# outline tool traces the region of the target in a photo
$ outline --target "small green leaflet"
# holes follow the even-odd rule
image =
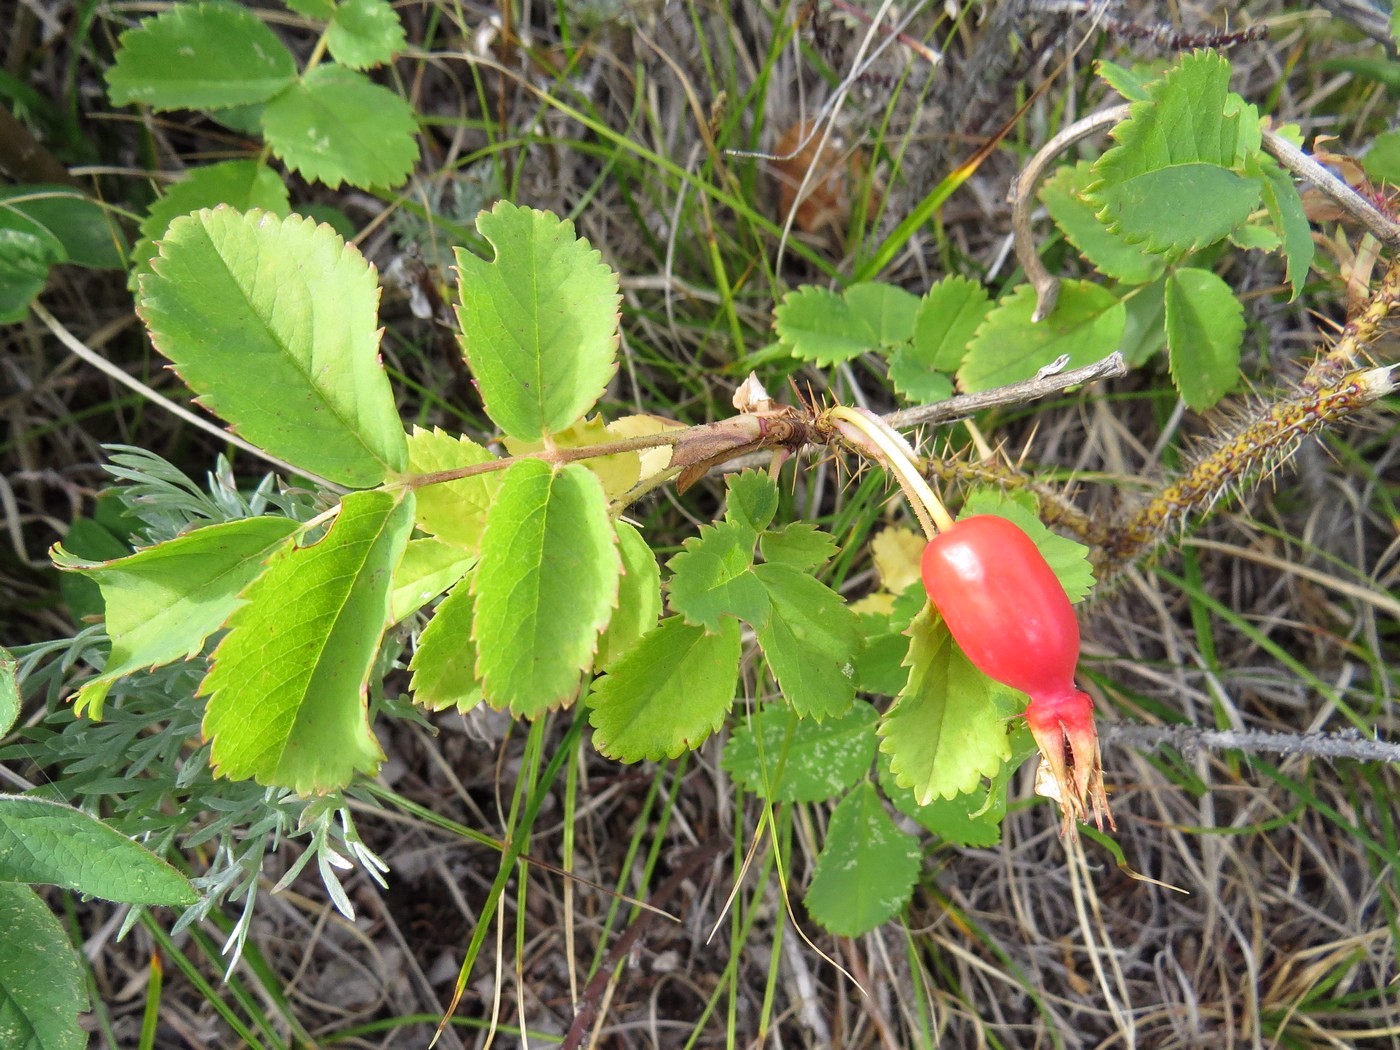
[[[259,210],[243,214],[224,206],[173,220],[150,273],[141,278],[138,311],[150,329],[152,341],[204,403],[251,441],[304,470],[351,488],[371,488],[407,467],[407,444],[395,401],[379,357],[378,290],[373,270],[358,251],[328,228],[295,216],[284,219]]]
[[[947,799],[934,799],[925,805],[919,805],[911,789],[899,786],[890,772],[888,756],[881,754],[879,764],[879,782],[881,790],[897,810],[914,820],[927,831],[952,844],[967,847],[985,847],[995,845],[1001,838],[1001,823],[1006,811],[1006,796],[1013,763],[1007,763],[993,781],[985,794],[976,792]]]
[[[289,209],[288,191],[280,176],[271,168],[255,160],[240,159],[227,161],[193,169],[185,179],[172,185],[153,203],[140,225],[141,236],[131,252],[131,286],[135,289],[140,274],[150,272],[150,260],[157,254],[157,243],[175,218],[203,208],[213,208],[221,204],[243,211],[259,208],[279,216],[286,215]]]
[[[89,1035],[80,1024],[77,1016],[88,1008],[84,969],[64,927],[50,907],[34,890],[24,885],[0,884],[0,930],[4,931],[4,951],[0,951],[0,1043],[10,1050],[83,1050],[90,1045]]]
[[[275,154],[294,171],[336,189],[344,182],[356,187],[390,189],[405,182],[419,159],[417,116],[412,106],[395,92],[372,81],[366,75],[340,65],[328,64],[315,67],[266,105],[261,119],[265,138]]]
[[[1063,167],[1042,184],[1038,193],[1054,221],[1069,241],[1100,273],[1132,285],[1148,283],[1161,273],[1165,262],[1161,257],[1147,252],[1111,231],[1101,222],[1083,196],[1085,190],[1095,179],[1090,163],[1081,160],[1077,165]]]
[[[714,633],[671,616],[639,640],[605,675],[595,681],[589,701],[595,748],[604,756],[627,762],[672,758],[697,747],[722,725],[737,695],[741,640],[738,621],[727,617]]]
[[[193,904],[199,898],[187,878],[160,857],[88,814],[52,800],[0,794],[0,883],[23,883],[55,885],[107,900],[127,903],[176,906]]]
[[[453,706],[462,713],[476,706],[482,699],[482,688],[475,671],[476,651],[471,638],[473,603],[468,580],[462,580],[437,607],[422,634],[409,666],[414,673],[410,685],[414,701],[431,710],[443,710]]]
[[[855,689],[855,659],[862,640],[857,617],[838,594],[812,576],[780,564],[765,564],[754,567],[753,576],[766,590],[771,608],[765,624],[756,627],[760,646],[783,695],[799,715],[820,720],[846,712],[853,701]]]
[[[417,490],[417,523],[419,528],[445,542],[474,553],[478,549],[487,516],[501,483],[501,472],[492,472],[442,483],[421,486]],[[438,428],[427,430],[415,426],[408,438],[408,473],[419,475],[489,463],[496,458],[490,452],[463,436],[454,436]]]
[[[772,522],[779,506],[778,490],[775,481],[766,473],[754,469],[730,474],[726,479],[727,499],[725,510],[725,520],[757,534],[762,533]]]
[[[918,298],[894,286],[878,283],[854,284],[841,295],[813,286],[800,288],[786,295],[775,311],[775,326],[782,345],[798,358],[824,366],[830,366],[853,358],[865,351],[907,342],[913,334]]]
[[[1261,129],[1257,111],[1229,90],[1229,62],[1213,51],[1202,51],[1184,56],[1178,64],[1145,88],[1149,100],[1131,103],[1131,116],[1111,132],[1117,144],[1094,163],[1095,182],[1087,190],[1089,201],[1112,232],[1153,252],[1177,255],[1217,242],[1244,222],[1259,201],[1259,183],[1240,174],[1248,158],[1260,149]]]
[[[1264,202],[1272,222],[1282,241],[1287,275],[1294,300],[1303,291],[1315,252],[1311,227],[1300,196],[1291,176],[1272,157],[1261,153],[1247,169],[1261,181]],[[1383,135],[1377,138],[1367,156],[1367,161],[1376,155],[1376,147]],[[1280,135],[1297,128],[1279,128]]]
[[[276,36],[249,8],[228,2],[180,3],[121,35],[115,61],[105,74],[113,105],[140,103],[156,109],[216,109],[266,101],[293,82],[296,72],[294,57]]]
[[[895,826],[873,784],[867,781],[854,789],[834,810],[827,827],[827,835],[803,901],[813,919],[834,935],[858,937],[894,917],[908,903],[921,868],[921,850],[917,839]]]
[[[4,250],[7,241],[16,234],[28,235],[44,241],[52,253],[55,263],[68,263],[94,269],[121,269],[124,265],[125,242],[114,216],[97,201],[76,191],[70,186],[38,184],[0,187],[0,251]]]
[[[1015,493],[993,488],[979,488],[969,495],[958,517],[963,518],[978,514],[997,514],[1015,523],[1032,539],[1061,583],[1072,603],[1082,602],[1092,591],[1095,581],[1086,546],[1052,531],[1039,519],[1034,496],[1029,493]]]
[[[777,530],[763,532],[759,538],[760,550],[765,561],[801,571],[814,569],[822,565],[835,555],[838,549],[835,540],[813,523],[797,521],[788,524]]]
[[[103,702],[112,684],[132,672],[196,656],[210,635],[222,628],[238,605],[241,591],[262,573],[269,558],[287,542],[300,523],[283,517],[265,516],[210,525],[120,559],[98,563],[78,558],[57,544],[50,553],[57,568],[86,575],[100,586],[106,607],[106,628],[113,645],[102,674],[82,685],[74,703],[78,713],[90,707],[92,718],[101,719]]]
[[[304,795],[329,793],[348,784],[356,773],[374,774],[384,756],[368,723],[367,684],[390,614],[390,584],[413,527],[414,497],[380,490],[347,494],[328,533],[312,546],[277,553],[266,570],[241,596],[246,602],[232,617],[229,631],[215,650],[211,669],[200,689],[209,698],[203,730],[212,743],[211,762],[217,775],[291,788]]]
[[[617,606],[599,643],[597,666],[607,668],[624,654],[644,635],[657,625],[662,609],[659,566],[649,545],[636,528],[624,521],[615,524],[623,567]]]
[[[1212,407],[1238,383],[1240,354],[1244,331],[1243,309],[1228,284],[1211,271],[1182,267],[1169,275],[1165,295],[1167,337],[1172,378],[1187,405],[1198,412]]]
[[[476,564],[476,556],[458,547],[430,537],[410,540],[402,558],[394,573],[391,596],[391,623],[399,623],[455,584]]]
[[[873,695],[893,697],[903,690],[908,680],[908,669],[902,664],[909,650],[909,639],[902,633],[892,628],[889,616],[878,614],[866,614],[859,617],[863,643],[855,661],[856,683],[859,691]]]
[[[890,768],[898,784],[912,789],[917,803],[924,805],[936,798],[950,798],[977,790],[984,777],[994,777],[1011,754],[1006,722],[1011,711],[1003,710],[1013,693],[980,673],[954,644],[944,624],[925,606],[910,626],[909,681],[880,725],[881,751],[890,756]]]
[[[1035,290],[1028,284],[1021,284],[996,304],[978,330],[958,373],[959,383],[966,392],[979,392],[1031,378],[1062,355],[1067,356],[1066,370],[1097,362],[1116,348],[1124,330],[1126,315],[1122,302],[1111,291],[1086,280],[1061,281],[1058,303],[1052,313],[1039,323],[1031,320],[1036,304]]]
[[[477,670],[487,702],[498,710],[508,708],[517,716],[534,717],[573,700],[583,671],[592,663],[600,634],[616,606],[622,565],[602,486],[596,475],[576,463],[556,471],[540,460],[521,460],[505,472],[482,537],[480,561],[471,581],[475,601],[473,639],[477,648]]]
[[[528,442],[568,427],[592,408],[615,371],[620,300],[617,277],[587,241],[576,236],[573,224],[554,215],[501,202],[477,218],[477,227],[496,252],[491,263],[459,248],[456,254],[461,301],[458,312],[465,358],[477,381],[488,415],[511,437]]]
[[[773,802],[815,802],[834,798],[867,775],[876,752],[876,711],[869,703],[857,702],[844,714],[822,723],[800,718],[786,704],[769,704],[735,727],[724,750],[722,767],[745,789]]]
[[[386,63],[406,47],[405,34],[399,18],[386,0],[340,0],[326,32],[327,47],[335,61],[354,69],[366,69]]]
[[[753,573],[755,534],[747,527],[727,520],[712,526],[702,526],[697,535],[685,539],[682,551],[667,563],[672,574],[668,591],[671,608],[682,615],[687,622],[715,632],[724,620],[740,617],[758,629],[768,621],[769,594]]]
[[[929,403],[945,399],[952,394],[951,382],[946,374],[957,370],[976,331],[992,308],[987,292],[980,284],[959,276],[949,276],[935,283],[920,301],[910,344],[895,349],[890,361],[890,378],[901,395],[912,401]]]

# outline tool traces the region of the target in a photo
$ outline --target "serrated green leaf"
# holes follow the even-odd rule
[[[391,594],[391,623],[399,623],[451,587],[476,564],[476,556],[454,545],[432,538],[411,539],[394,573]],[[421,501],[422,489],[417,496]]]
[[[418,527],[441,540],[471,552],[478,550],[487,515],[492,506],[501,482],[501,471],[495,471],[447,482],[421,486],[417,489]],[[415,426],[408,438],[408,473],[418,475],[484,464],[497,458],[487,450],[461,435],[454,436],[439,428],[427,430]]]
[[[0,646],[0,739],[7,735],[18,718],[21,703],[17,681],[17,662],[11,651]]]
[[[1041,185],[1039,194],[1055,222],[1070,243],[1102,274],[1135,285],[1148,283],[1161,274],[1165,262],[1160,256],[1145,252],[1140,245],[1131,244],[1121,236],[1112,232],[1097,217],[1094,210],[1082,195],[1095,177],[1088,161],[1081,161],[1077,165],[1063,167]]]
[[[95,518],[79,517],[71,523],[62,542],[66,550],[86,560],[93,561],[115,560],[131,555],[132,546]],[[103,617],[106,608],[101,591],[96,582],[80,574],[62,573],[59,579],[60,592],[74,622],[87,622]]]
[[[978,514],[996,514],[1014,522],[1031,538],[1062,585],[1072,603],[1081,602],[1091,593],[1095,582],[1087,546],[1051,531],[1041,520],[1033,508],[1034,498],[1029,499],[1031,506],[1018,500],[1015,494],[998,489],[981,488],[969,495],[959,516],[963,518]]]
[[[980,283],[955,275],[941,279],[932,285],[919,303],[909,354],[922,366],[944,372],[953,372],[960,366],[971,339],[992,308],[987,291]]]
[[[1125,310],[1125,325],[1119,348],[1130,367],[1141,366],[1166,344],[1165,318],[1165,297],[1166,278],[1165,274],[1149,284],[1132,289],[1123,299]]]
[[[155,344],[203,402],[251,441],[299,467],[351,488],[375,486],[407,466],[407,439],[379,356],[378,289],[373,271],[360,254],[328,228],[294,216],[284,219],[257,210],[244,214],[222,206],[173,220],[150,273],[141,278],[138,308]]]
[[[1281,238],[1286,266],[1286,275],[1292,289],[1292,298],[1296,299],[1305,286],[1315,252],[1312,230],[1301,198],[1290,174],[1267,155],[1259,155],[1258,164],[1263,200],[1275,229]]]
[[[156,109],[216,109],[266,101],[291,84],[296,74],[295,58],[272,31],[248,8],[227,2],[180,3],[121,35],[115,61],[105,74],[113,105],[141,103]]]
[[[285,183],[274,170],[256,160],[233,160],[192,169],[187,178],[170,186],[152,205],[140,225],[141,237],[134,246],[130,258],[132,269],[131,284],[134,289],[139,275],[150,271],[150,260],[158,253],[157,241],[163,237],[171,221],[178,217],[203,208],[214,208],[221,204],[243,211],[260,209],[283,217],[289,210],[289,198]]]
[[[507,435],[527,442],[566,428],[592,408],[616,369],[619,297],[617,277],[586,240],[576,236],[573,223],[548,213],[501,202],[477,218],[477,228],[495,250],[492,263],[460,249],[456,253],[461,301],[458,312],[464,355],[479,385],[486,411]]]
[[[475,668],[477,655],[472,639],[473,603],[469,579],[463,579],[436,608],[431,619],[419,638],[418,647],[408,665],[413,674],[410,686],[415,703],[436,711],[454,707],[460,712],[465,712],[476,706],[483,698],[481,683],[477,680]]]
[[[973,793],[948,799],[935,799],[921,807],[910,789],[899,786],[889,769],[888,756],[880,755],[879,782],[881,790],[897,810],[914,820],[926,830],[952,844],[965,847],[987,847],[999,843],[1001,836],[1001,823],[1005,815],[1007,787],[1012,766],[1009,762],[993,781],[985,794]]]
[[[55,251],[54,262],[99,269],[121,269],[124,265],[125,243],[119,227],[110,213],[100,203],[68,186],[43,184],[0,187],[0,231],[20,231],[45,240]]]
[[[1019,285],[996,305],[979,328],[958,374],[960,384],[966,392],[979,392],[1034,377],[1038,371],[1063,355],[1067,357],[1066,370],[1097,362],[1116,348],[1125,327],[1125,307],[1113,293],[1089,281],[1062,281],[1057,305],[1050,315],[1039,323],[1031,320],[1036,304],[1035,291],[1028,285]]]
[[[857,687],[859,691],[879,696],[896,697],[905,687],[908,680],[908,669],[903,664],[909,648],[909,639],[900,631],[893,629],[888,616],[868,614],[859,617],[863,641],[855,662]]]
[[[386,63],[405,48],[406,40],[402,24],[391,6],[384,0],[340,0],[326,33],[326,43],[331,54],[337,62],[354,69],[366,69]]]
[[[745,789],[773,802],[816,802],[832,798],[855,785],[868,771],[876,750],[876,711],[867,703],[855,703],[845,714],[822,723],[800,718],[785,704],[768,704],[747,721],[735,726],[723,753],[722,767]]]
[[[786,295],[775,311],[775,327],[783,346],[796,357],[827,367],[851,359],[866,351],[900,344],[911,338],[919,299],[892,285],[865,283],[851,286],[841,295],[813,286],[802,287]]]
[[[1148,100],[1131,103],[1131,116],[1112,131],[1117,144],[1093,164],[1098,181],[1089,189],[1089,199],[1100,220],[1123,238],[1153,252],[1180,254],[1221,240],[1246,219],[1258,200],[1258,184],[1236,173],[1259,148],[1261,130],[1257,111],[1228,90],[1229,63],[1216,52],[1203,51],[1184,56],[1177,66],[1146,87]]]
[[[1144,101],[1148,99],[1147,84],[1161,75],[1166,69],[1161,65],[1144,65],[1136,62],[1132,68],[1125,68],[1107,60],[1101,60],[1096,64],[1095,71],[1108,85],[1129,101]]]
[[[1239,381],[1240,352],[1244,329],[1243,309],[1229,285],[1211,271],[1184,267],[1169,275],[1165,293],[1166,321],[1171,375],[1186,405],[1198,411],[1212,407]]]
[[[806,522],[792,522],[777,530],[760,534],[760,550],[766,562],[783,565],[795,570],[808,571],[821,566],[837,553],[838,548],[834,539],[816,525]]]
[[[672,610],[682,615],[686,622],[713,631],[718,630],[723,622],[738,617],[757,627],[766,623],[769,611],[769,595],[753,573],[755,535],[747,527],[725,520],[713,526],[703,526],[697,535],[686,539],[682,551],[666,564],[672,575],[668,587],[669,603]]]
[[[869,932],[901,911],[910,899],[921,868],[921,852],[917,838],[895,827],[872,783],[867,782],[855,788],[833,811],[804,903],[813,920],[835,935],[853,937]]]
[[[56,567],[92,578],[101,590],[106,608],[106,627],[113,644],[102,674],[84,683],[75,700],[78,712],[90,707],[93,718],[101,718],[103,702],[112,684],[127,674],[198,655],[210,635],[222,628],[239,603],[239,594],[263,571],[267,562],[300,525],[281,517],[263,516],[210,525],[161,544],[112,561],[86,561],[56,544],[51,553]]]
[[[861,642],[858,619],[837,593],[810,575],[779,564],[757,565],[752,573],[767,593],[771,607],[766,623],[757,629],[759,643],[783,695],[799,715],[820,720],[846,712],[854,698],[855,661]]]
[[[647,634],[594,684],[589,700],[595,747],[603,755],[626,762],[672,758],[697,747],[722,725],[736,697],[741,646],[740,626],[735,619],[725,619],[714,633],[686,624],[680,617],[669,617]]]
[[[413,527],[413,497],[379,490],[347,494],[329,531],[317,544],[276,554],[265,572],[243,592],[244,605],[231,617],[230,629],[214,652],[212,666],[199,691],[209,697],[203,728],[205,738],[212,740],[211,762],[217,775],[295,789],[299,794],[326,793],[347,785],[356,773],[373,774],[384,756],[368,722],[367,685],[390,614],[390,584]]]
[[[994,777],[1011,754],[1004,714],[998,706],[998,694],[1011,694],[979,672],[953,643],[945,626],[926,605],[909,628],[911,642],[906,664],[910,670],[909,681],[880,725],[881,751],[890,756],[890,768],[898,784],[911,789],[921,806],[936,798],[950,798],[977,790],[985,777]]]
[[[658,623],[662,610],[659,566],[649,545],[636,528],[625,522],[617,522],[615,526],[622,563],[622,575],[619,588],[617,606],[599,643],[596,665],[605,669],[617,660]]]
[[[755,469],[729,474],[726,479],[727,500],[725,510],[725,520],[749,530],[756,535],[762,533],[771,523],[778,509],[779,499],[776,482],[766,473]]]
[[[472,636],[478,650],[477,671],[488,704],[530,718],[574,699],[582,671],[592,662],[600,635],[617,603],[621,562],[602,487],[596,475],[573,463],[556,472],[540,460],[521,460],[505,472],[482,537],[480,561],[471,583],[476,602]]]
[[[394,91],[377,84],[363,74],[340,65],[319,65],[266,104],[263,114],[263,135],[275,154],[292,170],[337,190],[342,182],[361,188],[393,189],[406,181],[419,160],[415,109]]]
[[[78,1022],[78,1015],[88,1007],[83,968],[63,926],[48,904],[27,886],[0,884],[0,930],[4,930],[5,950],[0,952],[0,1045],[9,1050],[82,1050],[89,1045],[89,1035]]]
[[[45,798],[0,795],[0,883],[22,883],[55,885],[107,900],[126,903],[175,906],[194,904],[198,897],[189,880],[164,860],[91,815]]]

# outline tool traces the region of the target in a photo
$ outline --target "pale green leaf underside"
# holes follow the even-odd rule
[[[855,660],[862,638],[857,617],[838,594],[808,574],[780,564],[763,564],[754,568],[754,576],[768,593],[771,609],[766,622],[758,631],[758,640],[782,694],[800,716],[820,720],[843,713],[850,708],[855,689]]]
[[[872,783],[867,782],[855,788],[834,810],[827,828],[826,838],[804,901],[812,918],[832,933],[842,936],[860,936],[892,918],[908,903],[921,866],[921,852],[917,839],[895,826]]]
[[[491,263],[461,249],[456,252],[462,302],[458,309],[464,355],[477,381],[487,413],[511,437],[528,442],[566,428],[592,408],[616,369],[619,297],[617,277],[586,240],[576,237],[573,224],[548,213],[501,202],[477,218],[477,228],[495,250]]]
[[[1036,304],[1035,290],[1029,285],[1019,285],[993,308],[977,332],[957,377],[966,392],[979,392],[1034,377],[1039,370],[1066,354],[1067,370],[1094,363],[1116,349],[1124,329],[1126,317],[1123,305],[1111,292],[1089,281],[1072,280],[1062,282],[1055,311],[1039,323],[1031,320]]]
[[[349,487],[369,488],[402,471],[408,462],[404,431],[378,352],[377,307],[379,292],[372,267],[328,227],[294,215],[285,219],[258,210],[243,214],[222,206],[174,220],[169,227],[151,273],[142,278],[138,308],[157,346],[202,401],[249,440],[304,470]]]
[[[600,640],[596,662],[598,667],[605,668],[612,664],[644,635],[657,625],[662,609],[659,566],[649,545],[638,530],[627,522],[617,522],[615,526],[622,563],[622,570],[617,605]]]
[[[190,905],[198,898],[188,879],[159,857],[89,814],[46,799],[0,795],[0,882],[56,885],[105,900],[137,904]]]
[[[468,580],[462,580],[435,609],[432,618],[420,636],[418,646],[409,665],[413,675],[410,686],[415,702],[431,710],[444,710],[453,706],[464,713],[482,700],[482,688],[475,671],[476,651],[471,638],[473,601]]]
[[[488,704],[530,718],[572,700],[579,686],[581,672],[592,663],[600,633],[607,624],[617,600],[621,563],[601,481],[585,468],[573,463],[556,472],[540,460],[521,460],[505,472],[482,537],[480,561],[472,579],[475,608],[473,635],[477,648],[477,671]]]
[[[114,106],[141,102],[156,109],[216,109],[266,101],[291,83],[296,74],[295,59],[275,34],[243,5],[215,2],[178,4],[120,36],[115,62],[105,74]]]
[[[752,719],[735,727],[724,750],[723,768],[745,789],[774,802],[816,802],[836,797],[867,774],[876,751],[876,710],[867,703],[855,703],[845,714],[822,723],[800,718],[785,704],[769,704],[760,709]]]
[[[627,762],[673,758],[698,746],[722,725],[736,696],[741,645],[740,625],[733,618],[725,620],[715,634],[671,616],[638,641],[616,665],[594,683],[589,700],[595,747],[605,756]]]
[[[405,34],[399,18],[386,0],[340,0],[326,33],[327,48],[338,63],[356,69],[364,69],[387,63],[406,46]]]
[[[1199,411],[1212,407],[1238,383],[1240,354],[1245,325],[1242,306],[1227,283],[1210,271],[1184,267],[1171,274],[1166,285],[1166,323],[1171,375],[1187,406]]]
[[[0,930],[4,930],[4,950],[0,952],[0,1045],[9,1050],[82,1050],[89,1045],[89,1035],[78,1022],[78,1015],[88,1007],[83,968],[63,926],[48,904],[29,886],[0,884]]]
[[[417,489],[418,527],[443,541],[472,552],[478,549],[486,520],[500,484],[501,472],[491,472],[447,482],[422,486]],[[438,428],[427,430],[415,427],[408,439],[408,469],[411,474],[419,475],[488,463],[496,458],[490,452],[463,436],[454,436]]]
[[[209,698],[203,734],[213,742],[211,761],[218,775],[292,788],[302,794],[325,793],[347,785],[356,773],[373,774],[384,756],[368,724],[367,683],[390,613],[390,585],[413,526],[413,495],[398,497],[383,490],[348,494],[328,534],[314,545],[277,554],[266,571],[242,594],[246,602],[233,616],[229,631],[214,652],[212,668],[200,688]]]
[[[298,523],[285,518],[266,516],[214,524],[112,562],[91,562],[75,557],[58,545],[52,550],[53,561],[61,569],[79,572],[97,582],[106,604],[106,628],[113,645],[102,674],[83,685],[75,699],[79,710],[91,706],[94,718],[101,718],[102,702],[114,681],[135,671],[197,656],[209,636],[222,627],[238,605],[238,594],[261,573],[267,561],[298,527]]]
[[[411,105],[390,89],[375,83],[363,74],[339,65],[318,66],[266,105],[262,120],[265,139],[279,159],[306,178],[317,180],[335,190],[343,181],[357,187],[392,189],[405,182],[419,159],[416,115]]]
[[[994,776],[1011,754],[1006,725],[993,694],[993,682],[976,670],[952,642],[945,626],[925,607],[910,626],[909,681],[880,725],[881,751],[890,756],[890,768],[898,784],[911,789],[919,805],[939,797],[949,798],[976,790],[984,777]]]
[[[668,590],[670,607],[692,624],[715,631],[726,618],[738,617],[759,628],[767,621],[769,602],[767,592],[752,572],[755,535],[748,527],[724,520],[713,526],[703,526],[698,535],[688,538],[683,545],[684,549],[667,563],[672,575]]]
[[[433,538],[411,539],[394,574],[391,595],[391,623],[398,623],[450,588],[476,564],[475,554]],[[417,497],[421,500],[423,490],[419,490]]]

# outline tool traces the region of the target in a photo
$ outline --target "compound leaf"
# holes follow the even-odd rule
[[[868,350],[900,344],[911,337],[919,299],[892,285],[868,283],[853,285],[840,295],[814,286],[802,287],[786,295],[775,311],[775,325],[781,344],[796,357],[825,367],[849,360]]]
[[[63,926],[48,904],[28,886],[0,884],[0,929],[5,930],[5,950],[0,953],[0,1044],[10,1050],[82,1050],[89,1045],[89,1035],[78,1022],[79,1013],[87,1009],[88,1001],[84,983],[84,970]]]
[[[855,661],[862,639],[858,618],[836,592],[808,574],[780,564],[765,564],[755,567],[753,575],[767,593],[771,607],[766,623],[757,628],[759,644],[783,694],[799,715],[819,720],[848,711],[855,693]]]
[[[309,180],[317,180],[336,190],[343,181],[357,187],[391,189],[404,183],[418,161],[417,120],[413,107],[398,94],[341,65],[329,64],[316,67],[265,106],[262,121],[266,142],[283,162]]]
[[[876,751],[876,710],[864,702],[853,704],[846,713],[822,723],[800,718],[788,705],[770,704],[761,708],[751,719],[735,727],[724,750],[723,768],[744,788],[772,802],[815,802],[833,798],[852,787],[868,772]]]
[[[472,640],[473,601],[468,580],[461,580],[437,607],[419,638],[418,647],[408,665],[413,674],[410,686],[414,701],[431,710],[444,710],[453,706],[460,712],[468,711],[482,700],[482,687],[475,674],[476,650]]]
[[[1034,377],[1039,370],[1064,355],[1067,370],[1093,363],[1114,350],[1125,328],[1126,314],[1122,302],[1107,289],[1086,280],[1061,281],[1058,303],[1050,315],[1039,323],[1031,320],[1036,305],[1035,290],[1028,284],[1019,285],[996,305],[979,328],[958,373],[959,383],[966,392],[983,391]]]
[[[838,936],[857,936],[869,932],[898,913],[909,901],[921,867],[921,851],[917,838],[895,826],[873,784],[869,782],[857,786],[833,811],[824,843],[803,902],[814,920]]]
[[[473,638],[477,648],[477,671],[488,704],[530,718],[572,700],[582,672],[593,660],[599,636],[617,603],[621,562],[601,483],[593,473],[574,463],[556,471],[540,460],[521,460],[505,472],[481,540],[481,557],[471,585],[475,600]]]
[[[85,561],[56,544],[51,553],[57,568],[80,573],[98,583],[106,606],[106,628],[113,644],[103,672],[80,687],[74,704],[78,713],[90,707],[94,718],[101,718],[103,702],[113,682],[133,672],[196,656],[210,635],[222,628],[239,603],[239,595],[263,570],[268,560],[288,539],[300,524],[285,518],[265,516],[213,524],[119,559],[101,562]]]
[[[295,80],[295,58],[272,31],[248,8],[233,3],[212,2],[178,4],[121,35],[115,61],[105,74],[113,105],[146,104],[157,110],[180,109],[217,109],[267,101]]]
[[[189,905],[199,899],[188,879],[161,858],[91,815],[52,800],[0,794],[0,883],[26,883],[56,885],[105,900],[136,904]]]
[[[698,746],[722,725],[737,693],[741,640],[738,620],[726,618],[715,633],[686,623],[679,617],[669,617],[645,635],[594,684],[589,700],[595,745],[602,755],[627,762],[673,758]]]
[[[466,551],[475,552],[479,547],[488,512],[492,506],[501,482],[501,472],[495,471],[446,482],[420,486],[417,490],[417,524],[422,530]],[[454,436],[439,428],[427,430],[415,426],[408,438],[408,472],[418,475],[484,464],[496,458],[487,450],[464,436]]]
[[[465,357],[477,381],[487,413],[510,437],[529,442],[566,428],[593,407],[616,368],[619,296],[617,277],[585,239],[576,236],[573,223],[548,213],[501,202],[477,218],[477,227],[496,252],[491,263],[461,249],[456,252],[461,298],[458,314]]]
[[[703,526],[697,535],[685,540],[682,551],[667,562],[672,574],[668,592],[671,608],[685,618],[686,622],[715,632],[725,620],[744,619],[757,628],[766,622],[769,612],[769,594],[753,572],[755,534],[745,526],[724,521],[712,526]]]
[[[1184,267],[1169,275],[1166,288],[1166,324],[1171,375],[1186,404],[1197,411],[1212,407],[1237,383],[1244,326],[1243,309],[1227,283],[1210,271]]]
[[[276,553],[266,571],[243,592],[245,603],[231,618],[229,631],[214,652],[212,666],[200,689],[209,699],[203,730],[212,743],[211,762],[217,775],[291,788],[302,794],[324,794],[347,785],[356,773],[373,774],[384,756],[368,723],[367,684],[389,618],[391,581],[413,527],[413,497],[380,490],[347,494],[328,533],[314,545]]]
[[[327,48],[338,63],[356,69],[365,69],[387,63],[407,45],[401,22],[391,6],[384,0],[340,0],[326,31]]]
[[[141,278],[138,310],[150,328],[152,340],[203,402],[251,441],[300,468],[351,488],[369,488],[406,468],[406,437],[378,352],[377,306],[379,293],[373,270],[357,251],[329,228],[294,215],[285,219],[257,210],[244,214],[223,206],[173,220],[150,273]]]
[[[881,751],[890,756],[890,769],[899,786],[910,788],[920,806],[936,798],[950,798],[977,790],[984,777],[994,777],[1011,754],[1001,701],[1011,693],[976,670],[952,641],[945,625],[926,607],[916,617],[908,632],[911,642],[905,664],[910,668],[909,681],[880,725]]]

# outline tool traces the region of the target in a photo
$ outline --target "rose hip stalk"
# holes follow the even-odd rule
[[[1073,684],[1080,642],[1078,623],[1062,585],[1030,537],[1012,521],[993,515],[977,515],[955,523],[923,478],[917,459],[902,439],[874,414],[837,406],[827,414],[847,442],[879,461],[895,474],[930,539],[921,560],[922,577],[927,592],[960,648],[984,675],[1029,695],[1026,720],[1057,789],[1066,835],[1091,814],[1099,826],[1113,822],[1107,808],[1092,699]]]

